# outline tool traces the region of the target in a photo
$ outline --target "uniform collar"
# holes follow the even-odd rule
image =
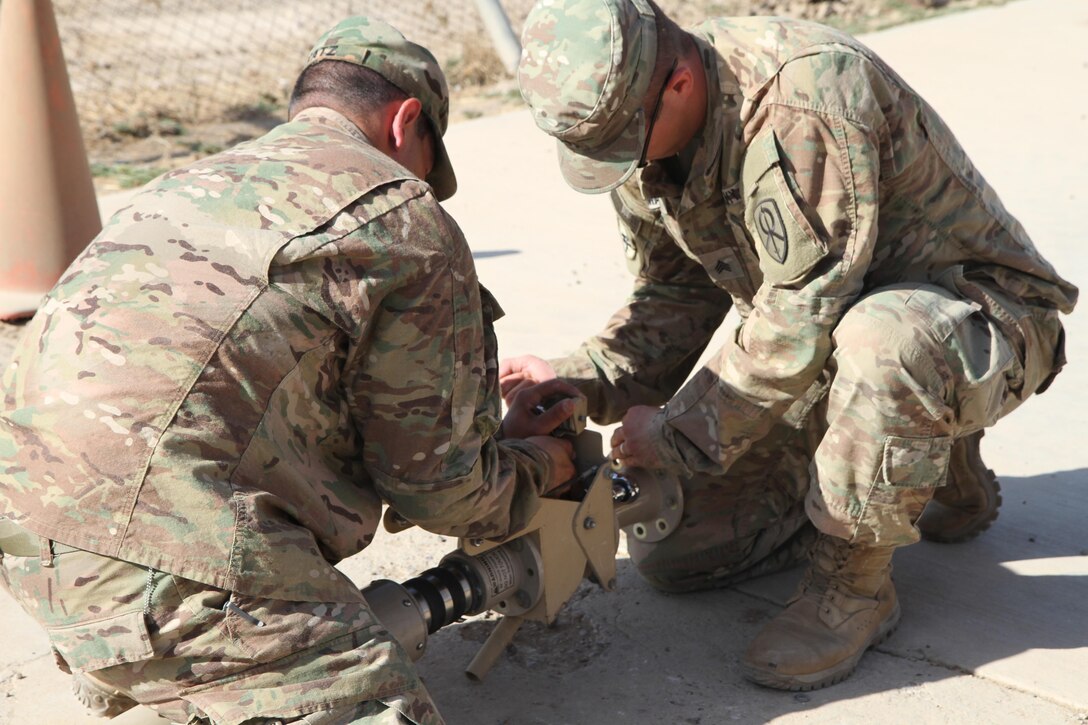
[[[291,122],[303,122],[321,126],[330,126],[341,130],[359,141],[369,145],[373,145],[364,133],[344,115],[334,109],[326,107],[312,107],[303,110],[294,116]]]

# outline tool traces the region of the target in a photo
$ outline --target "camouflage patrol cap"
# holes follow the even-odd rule
[[[591,193],[610,191],[628,179],[635,169],[646,138],[647,122],[643,106],[657,58],[657,38],[654,11],[645,0],[539,0],[528,15],[522,37],[523,50],[518,70],[519,86],[539,128],[557,139],[561,170],[567,182],[576,190]]]
[[[373,70],[408,95],[418,99],[434,130],[435,164],[426,181],[432,186],[438,199],[444,200],[452,196],[457,188],[456,178],[442,139],[448,125],[449,107],[449,94],[446,79],[436,59],[427,49],[408,40],[397,30],[384,21],[358,16],[343,20],[321,37],[310,52],[306,67],[325,60],[334,60],[354,63]]]

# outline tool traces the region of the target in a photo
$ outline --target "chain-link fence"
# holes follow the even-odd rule
[[[490,52],[490,42],[474,0],[141,0],[53,0],[59,29],[82,124],[89,133],[159,118],[189,123],[235,118],[285,101],[309,48],[322,33],[343,17],[360,14],[380,18],[401,30],[409,38],[431,49],[455,80],[458,66],[465,58]],[[503,0],[502,4],[517,32],[534,0]]]
[[[125,126],[183,124],[230,120],[280,112],[308,50],[321,33],[346,16],[366,15],[386,20],[412,40],[430,48],[442,64],[453,88],[485,85],[505,76],[474,0],[173,0],[53,0],[71,82],[86,137],[94,138],[112,130],[125,134]],[[922,6],[942,6],[950,0],[657,0],[660,6],[683,26],[717,15],[779,14],[818,20],[854,30],[920,17]],[[500,0],[516,35],[535,0]],[[970,7],[1000,0],[951,0],[952,5]]]

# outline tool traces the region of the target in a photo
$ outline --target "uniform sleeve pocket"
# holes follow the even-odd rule
[[[48,628],[47,632],[52,644],[71,668],[87,671],[92,671],[120,664],[140,661],[154,657],[144,612],[138,610],[89,622]]]
[[[774,133],[769,131],[754,141],[747,151],[742,170],[742,182],[745,198],[745,223],[756,250],[765,281],[775,285],[789,285],[797,282],[828,254],[827,246],[816,233],[804,213],[783,167]]]
[[[899,488],[931,488],[942,484],[946,480],[950,459],[950,452],[953,441],[951,437],[920,438],[907,438],[889,435],[885,440],[882,470],[884,481],[888,485]]]

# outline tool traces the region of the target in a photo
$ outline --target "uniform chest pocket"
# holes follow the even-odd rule
[[[790,285],[798,282],[822,259],[828,254],[827,246],[814,230],[802,210],[795,188],[786,175],[773,131],[766,131],[754,141],[747,151],[742,172],[742,185],[745,201],[745,226],[754,242],[764,280],[773,285]]]

